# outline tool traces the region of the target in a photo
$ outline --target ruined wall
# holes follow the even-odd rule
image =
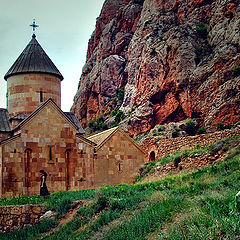
[[[150,160],[150,156],[151,152],[155,152],[155,159],[159,159],[165,155],[170,154],[177,151],[181,151],[185,149],[192,149],[196,147],[196,143],[202,146],[205,145],[209,145],[213,143],[226,137],[228,137],[240,135],[240,126],[233,130],[227,130],[204,134],[193,136],[182,137],[167,139],[163,139],[159,141],[157,141],[153,138],[146,139],[141,146],[144,150],[146,154],[145,155],[145,162],[148,162]]]
[[[40,217],[45,213],[45,209],[43,205],[23,205],[19,206],[0,206],[0,232],[7,232],[18,229],[22,228],[27,227],[30,225],[33,225],[39,222]]]
[[[136,147],[136,146],[132,141],[128,139],[128,137],[119,131],[118,131],[109,139],[105,143],[96,153],[96,156],[94,161],[95,175],[95,186],[100,186],[110,184],[119,184],[123,183],[128,184],[132,182],[138,171],[140,167],[144,162],[144,153]]]
[[[58,106],[61,107],[61,81],[58,77],[48,74],[39,74],[33,73],[35,74],[26,74],[16,75],[12,76],[7,79],[7,107],[10,117],[14,116],[16,114],[20,113],[29,114],[34,111],[37,107],[51,97],[55,101]],[[40,97],[41,93],[43,95]]]

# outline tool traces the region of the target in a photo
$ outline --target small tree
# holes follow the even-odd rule
[[[119,123],[126,117],[124,113],[120,110],[118,110],[115,116],[115,123]]]
[[[233,67],[233,71],[234,75],[233,73],[234,77],[238,77],[240,74],[240,66],[238,65],[236,65]]]
[[[193,120],[192,119],[188,119],[186,122],[186,131],[188,135],[194,136],[195,134],[195,124]]]
[[[220,130],[224,130],[225,127],[223,123],[222,122],[218,122],[217,125],[217,129]]]
[[[206,128],[204,126],[200,127],[197,131],[197,134],[202,134],[206,133]]]

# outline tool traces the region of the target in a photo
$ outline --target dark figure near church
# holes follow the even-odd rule
[[[40,196],[43,196],[43,200],[45,200],[45,196],[50,194],[49,193],[49,192],[47,188],[46,181],[47,174],[44,170],[40,170],[41,175],[42,174],[40,178],[41,181],[40,186]]]

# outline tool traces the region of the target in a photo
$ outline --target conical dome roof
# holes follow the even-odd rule
[[[54,64],[45,52],[36,39],[35,33],[34,35],[33,33],[31,41],[29,43],[17,59],[9,70],[4,77],[5,80],[11,76],[23,73],[45,73],[52,74],[58,76],[62,80],[63,80],[63,76],[62,75]]]

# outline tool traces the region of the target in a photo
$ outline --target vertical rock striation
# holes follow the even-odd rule
[[[89,41],[87,60],[82,73],[72,109],[86,128],[88,121],[98,118],[102,113],[106,115],[117,106],[130,118],[123,124],[131,135],[149,130],[152,126],[173,121],[178,121],[188,118],[200,117],[207,128],[212,128],[218,121],[228,124],[240,121],[240,5],[238,0],[191,0],[187,1],[181,0],[106,0],[100,15],[96,23],[96,28]],[[116,91],[124,87],[124,98],[122,102],[116,101]]]

